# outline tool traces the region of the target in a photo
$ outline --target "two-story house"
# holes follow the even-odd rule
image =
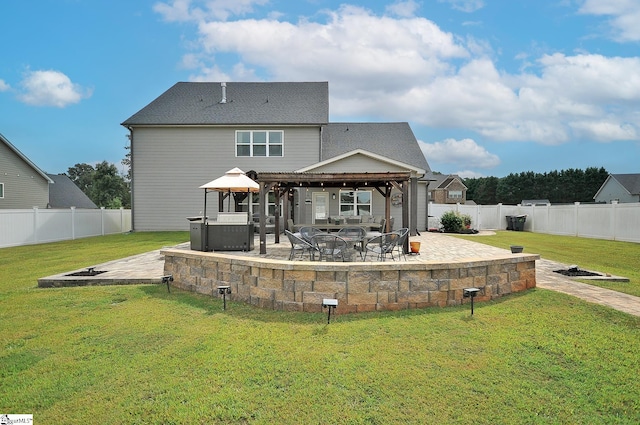
[[[0,133],[0,209],[21,209],[37,207],[46,208],[49,202],[49,185],[55,182],[13,145]]]
[[[610,174],[594,196],[595,202],[611,203],[613,201],[617,201],[621,203],[640,202],[640,174]]]
[[[402,171],[411,173],[413,187],[409,192],[414,199],[406,199],[412,206],[412,225],[421,230],[427,227],[427,177],[432,172],[408,123],[329,123],[328,82],[221,83],[179,82],[121,124],[130,130],[132,169],[132,219],[134,231],[187,230],[186,217],[202,214],[203,204],[201,185],[236,167],[246,172],[269,173],[321,173],[350,172],[361,173]],[[385,200],[377,189],[364,187],[352,188],[345,183],[344,187],[298,188],[293,195],[291,215],[295,221],[312,223],[321,213],[325,215],[382,215],[385,211]],[[391,207],[391,215],[400,216],[402,202],[395,202]],[[266,215],[275,208],[272,200]],[[208,210],[210,218],[217,213]]]
[[[454,174],[448,175],[433,175],[433,180],[429,186],[429,200],[434,203],[441,204],[454,204],[458,203],[462,204],[466,204],[466,194],[467,188],[464,184],[459,176]]]
[[[72,207],[89,209],[98,207],[65,175],[59,175],[47,174],[38,167],[4,137],[0,133],[0,209],[29,209],[34,207],[43,208],[68,208]]]

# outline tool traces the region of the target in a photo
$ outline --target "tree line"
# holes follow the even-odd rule
[[[604,168],[590,167],[585,170],[575,169],[537,173],[530,171],[517,174],[512,173],[503,178],[493,177],[470,178],[462,180],[467,188],[466,199],[472,200],[481,205],[494,205],[499,203],[508,204],[518,204],[523,200],[546,199],[554,203],[593,202],[593,197],[604,182],[609,174]]]

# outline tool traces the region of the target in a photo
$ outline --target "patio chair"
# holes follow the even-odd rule
[[[347,217],[346,219],[346,223],[349,224],[357,224],[361,223],[361,218],[358,216],[354,217]]]
[[[309,253],[309,259],[312,260],[314,248],[312,244],[299,237],[287,230],[285,230],[285,234],[288,238],[291,244],[291,249],[289,257],[289,260],[293,260],[298,252],[300,253],[300,258],[303,259],[305,253]]]
[[[396,233],[383,233],[382,235],[374,237],[367,242],[365,246],[365,253],[364,262],[369,253],[372,253],[376,255],[379,261],[385,261],[388,254],[395,262],[395,257],[393,256],[393,252],[400,238],[400,236]]]
[[[360,253],[360,257],[362,258],[363,246],[363,242],[366,236],[367,232],[365,228],[357,226],[348,226],[340,229],[337,234],[348,242],[353,244],[354,248]]]
[[[406,261],[406,254],[404,248],[405,242],[408,236],[409,230],[408,228],[403,228],[393,232],[391,233],[396,233],[399,235],[399,239],[397,243],[395,248],[398,252],[398,258],[400,258],[400,253],[404,258]]]
[[[317,234],[312,237],[312,244],[315,250],[313,253],[318,252],[320,261],[330,258],[331,261],[335,261],[339,257],[344,263],[345,259],[345,253],[347,250],[347,242],[342,238],[334,234],[329,234],[324,233],[320,234]]]
[[[315,234],[324,233],[323,231],[317,228],[310,226],[304,226],[306,227],[302,227],[299,231],[302,238],[303,239],[308,242],[311,243],[311,239]]]

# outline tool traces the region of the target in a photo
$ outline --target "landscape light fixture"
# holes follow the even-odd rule
[[[172,275],[164,275],[166,276],[162,276],[162,283],[164,283],[167,285],[167,289],[170,294],[170,282],[173,282],[174,279]]]
[[[336,308],[338,304],[338,300],[336,299],[330,299],[324,298],[322,304],[322,308],[328,308],[328,313],[327,324],[331,323],[330,322],[331,312],[333,308],[334,311],[334,316],[335,314],[335,308]]]
[[[223,310],[226,310],[226,296],[227,294],[231,294],[231,290],[230,286],[219,286],[217,287],[219,295],[220,294],[223,295]]]
[[[471,298],[471,314],[473,317],[474,311],[474,299],[477,294],[480,290],[479,288],[467,288],[463,289],[463,297],[467,298]]]

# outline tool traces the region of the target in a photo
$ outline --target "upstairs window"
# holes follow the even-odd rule
[[[283,146],[284,132],[281,130],[242,130],[236,132],[236,157],[283,157]]]
[[[449,198],[458,199],[462,199],[462,191],[458,190],[452,190],[448,192],[448,196]]]

